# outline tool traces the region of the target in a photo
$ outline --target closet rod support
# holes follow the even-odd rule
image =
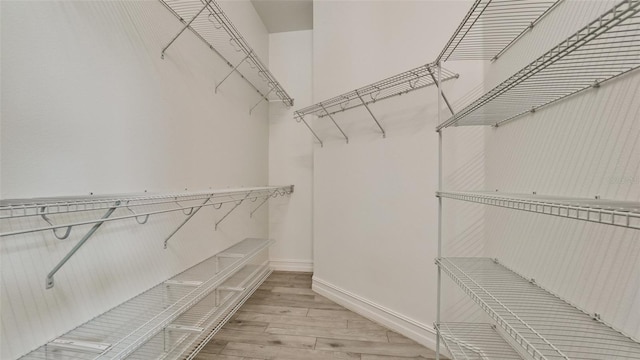
[[[359,90],[355,90],[356,94],[362,103],[373,119],[381,131],[382,133],[383,138],[386,138],[386,133],[380,123],[374,115],[370,109],[367,104],[361,96],[358,91]]]
[[[51,289],[54,285],[54,276],[57,272],[89,239],[100,227],[105,221],[103,220],[109,218],[112,214],[118,207],[122,201],[117,201],[114,205],[114,207],[111,207],[102,217],[102,221],[95,223],[93,226],[83,237],[71,250],[48,274],[46,280],[46,289]]]
[[[189,28],[192,22],[206,9],[213,0],[208,0],[205,4],[203,8],[197,12],[195,16],[187,23],[185,25],[174,37],[162,50],[161,54],[161,58],[164,59],[165,52],[185,30]]]
[[[167,245],[169,240],[199,211],[205,204],[211,200],[211,196],[209,196],[200,206],[193,208],[191,208],[192,210],[188,215],[186,219],[170,234],[167,237],[164,241],[164,249],[167,249]]]
[[[270,199],[271,195],[269,196],[268,196],[254,209],[250,212],[250,219],[256,211]],[[276,192],[273,193],[277,193],[277,190]]]
[[[218,225],[229,215],[248,198],[251,193],[251,191],[249,191],[243,199],[237,202],[236,203],[222,218],[215,223],[215,225],[214,229],[216,230],[218,229]]]
[[[297,113],[296,112],[297,118],[296,116],[296,121],[298,122],[302,121],[311,132],[318,141],[320,143],[321,147],[323,147],[323,143],[322,141],[315,132],[306,121],[303,116]]]
[[[345,133],[340,127],[335,120],[322,103],[320,103],[320,105],[325,113],[326,113],[326,117],[327,116],[331,119],[334,124],[339,130],[341,132],[345,139],[347,144],[349,143],[349,139],[347,135]]]
[[[265,95],[250,109],[249,114],[251,115],[253,110],[264,100],[267,100],[268,102],[268,97],[270,93],[274,91],[276,88],[275,84],[269,91],[266,95]]]
[[[440,85],[440,83],[435,77],[431,68],[427,68],[430,75],[434,82],[437,86],[441,96],[451,113],[453,116],[455,113],[453,109],[453,108],[446,97]],[[457,75],[456,73],[456,78],[459,77],[458,73]]]
[[[227,74],[216,86],[213,92],[217,94],[217,91],[220,85],[230,76],[235,72],[236,72],[239,66],[243,63],[250,57],[251,53],[250,51],[238,64],[233,67],[232,71]]]

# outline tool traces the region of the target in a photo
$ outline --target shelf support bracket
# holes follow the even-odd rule
[[[331,119],[334,124],[339,130],[345,138],[347,144],[349,143],[349,139],[348,137],[340,127],[331,115],[326,109],[322,103],[320,103],[320,105],[325,113],[326,113],[326,117],[327,116]]]
[[[362,103],[373,119],[381,131],[382,133],[383,138],[386,138],[386,133],[385,131],[366,103],[357,90],[356,89],[356,94]]]
[[[213,0],[208,0],[205,4],[203,8],[199,10],[193,18],[187,23],[185,25],[174,37],[162,50],[161,54],[161,58],[164,59],[165,52],[186,29],[189,28],[192,22],[208,7]]]
[[[105,221],[103,220],[109,218],[112,214],[118,207],[122,201],[117,201],[102,217],[102,221],[95,223],[93,226],[83,237],[71,250],[48,274],[46,278],[46,289],[51,289],[54,285],[54,276],[57,272],[89,239],[100,227]]]
[[[263,205],[268,201],[273,194],[268,194],[265,199],[254,209],[250,212],[250,219],[256,211]]]
[[[237,65],[233,67],[232,71],[227,74],[216,86],[213,92],[217,94],[217,91],[220,85],[230,76],[235,72],[236,72],[239,66],[243,63],[250,57],[251,53],[250,51]]]
[[[190,212],[185,220],[170,234],[167,237],[164,241],[164,249],[167,249],[167,245],[169,240],[199,211],[207,202],[209,202],[212,196],[209,196],[200,206],[193,208],[191,208],[191,212]]]
[[[428,67],[428,71],[431,77],[438,88],[438,90],[441,94],[442,98],[450,111],[452,115],[455,115],[453,108],[446,97],[440,85],[440,81],[437,80],[433,73],[432,69]]]
[[[268,95],[276,89],[275,83],[274,85],[264,97],[263,97],[250,109],[249,114],[251,115],[253,110],[264,100],[268,100]]]
[[[248,198],[251,193],[251,191],[249,191],[246,196],[235,204],[222,218],[215,223],[215,230],[219,229],[218,228],[218,225],[229,215]]]
[[[296,120],[297,122],[301,122],[302,121],[311,132],[318,141],[320,143],[321,147],[323,147],[323,143],[322,141],[315,132],[306,121],[303,117],[303,115],[297,114]]]

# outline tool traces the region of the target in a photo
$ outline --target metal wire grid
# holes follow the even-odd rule
[[[229,292],[217,300],[218,295],[214,292],[209,295],[172,323],[189,327],[202,328],[201,332],[175,330],[171,331],[167,329],[157,335],[134,353],[127,358],[144,360],[151,359],[190,359],[196,356],[198,351],[204,346],[271,273],[267,261],[261,265],[248,265],[223,284],[226,287],[241,287],[246,290],[239,292]]]
[[[252,84],[261,97],[268,100],[269,94],[273,93],[287,106],[293,106],[294,101],[259,58],[218,4],[212,0],[160,0],[182,23],[186,24],[193,19],[189,27],[197,36],[226,61],[229,67],[233,69],[231,73],[238,71],[242,77]],[[204,6],[205,10],[201,11]]]
[[[524,358],[516,352],[496,330],[495,325],[484,323],[445,323],[435,324],[445,345],[454,360],[521,360]]]
[[[22,357],[23,360],[40,359],[76,359],[80,360],[99,359],[120,359],[125,358],[139,348],[203,299],[252,260],[255,256],[270,245],[272,241],[260,239],[245,239],[239,243],[177,275],[173,279],[187,279],[202,282],[200,286],[186,286],[163,283],[152,288],[61,336],[59,339],[109,344],[109,349],[100,353],[88,351],[75,351],[55,346],[54,342],[46,344]],[[236,257],[239,253],[243,257]]]
[[[454,125],[498,125],[584,90],[594,87],[599,87],[601,83],[637,69],[640,65],[640,0],[624,0],[564,41],[472,103],[438,126],[437,130]]]
[[[436,62],[452,60],[495,60],[563,0],[476,0],[438,57]]]
[[[314,115],[318,117],[323,117],[348,110],[395,96],[436,84],[437,71],[437,67],[433,62],[404,72],[371,84],[296,111],[293,115],[298,119],[304,116],[310,115]],[[447,81],[459,77],[459,75],[443,68],[442,71],[442,82]]]
[[[92,218],[87,220],[61,224],[54,224],[49,220],[49,226],[36,227],[0,233],[0,237],[40,231],[64,229],[75,226],[134,218],[141,221],[147,216],[169,212],[182,211],[187,215],[191,214],[195,208],[212,206],[217,208],[223,204],[237,202],[243,199],[249,199],[254,202],[259,198],[282,196],[293,192],[293,185],[288,186],[278,186],[223,190],[217,191],[168,194],[130,194],[119,196],[94,196],[86,197],[0,200],[0,220],[32,216],[38,216],[79,212],[87,212],[104,209],[125,209],[131,214],[128,215],[106,218],[100,218],[100,213],[91,214]],[[154,206],[168,205],[175,203],[176,207],[165,207],[150,211],[133,211],[140,207],[148,208]],[[196,204],[190,202],[206,200],[205,202]]]
[[[480,305],[499,326],[521,346],[523,350],[535,359],[570,359],[607,360],[640,359],[640,343],[635,341],[538,286],[534,281],[526,279],[489,258],[443,258],[435,260],[441,269],[455,281],[474,301]]]
[[[593,199],[538,195],[530,194],[508,194],[488,192],[438,192],[437,195],[447,198],[496,206],[580,220],[636,229],[640,229],[640,202],[607,200],[603,199]]]

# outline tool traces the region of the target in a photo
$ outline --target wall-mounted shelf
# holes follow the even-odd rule
[[[357,89],[304,108],[296,111],[293,116],[298,122],[302,121],[309,129],[322,146],[323,143],[307,122],[305,116],[313,115],[319,118],[329,117],[345,138],[348,144],[348,137],[340,127],[333,117],[335,114],[362,106],[367,110],[384,137],[386,133],[383,127],[370,109],[369,105],[392,97],[405,94],[428,86],[437,85],[438,69],[435,63],[430,63],[401,73]],[[457,78],[460,75],[442,68],[441,81],[443,82]],[[452,113],[453,109],[449,107]]]
[[[165,250],[169,241],[187,222],[203,208],[210,207],[221,209],[226,203],[229,209],[215,222],[216,229],[234,210],[247,201],[256,203],[251,215],[271,198],[291,194],[294,189],[293,185],[218,190],[203,192],[193,192],[169,194],[137,194],[26,199],[0,200],[0,220],[11,226],[2,227],[9,230],[0,233],[0,237],[13,236],[34,232],[49,231],[58,239],[63,240],[69,238],[74,228],[87,225],[92,226],[69,252],[49,273],[46,278],[46,288],[54,287],[54,276],[66,263],[93,235],[104,223],[116,221],[132,220],[141,225],[146,224],[150,216],[181,211],[186,217],[163,241]],[[25,217],[42,217],[41,226],[32,221],[19,221]],[[72,221],[64,221],[69,213],[77,213]],[[81,215],[84,219],[76,220]]]
[[[260,101],[251,108],[250,112],[264,100],[268,101],[274,95],[287,106],[293,106],[294,101],[260,59],[221,8],[214,0],[159,0],[183,23],[183,27],[178,33],[162,50],[163,59],[167,50],[186,29],[190,30],[210,48],[218,54],[227,63],[231,70],[224,78],[219,80],[216,86],[216,92],[224,81],[235,72],[250,83],[260,96]]]
[[[530,0],[524,1],[502,0],[476,0],[438,57],[436,63],[451,60],[495,60],[505,52],[510,46],[531,29],[554,8],[564,0]]]
[[[498,332],[495,325],[484,323],[461,323],[441,323],[436,325],[444,344],[454,360],[525,360]]]
[[[20,359],[125,359],[191,359],[219,329],[270,273],[266,251],[272,241],[260,239],[245,239],[237,244],[129,300],[26,355]]]
[[[527,194],[509,194],[493,192],[438,192],[437,195],[447,198],[507,208],[587,221],[636,229],[640,229],[640,202],[581,198]]]
[[[605,324],[595,315],[589,315],[540,287],[532,280],[526,279],[489,258],[440,258],[435,261],[443,272],[450,276],[513,340],[521,350],[536,359],[580,359],[601,360],[640,359],[640,344]]]
[[[436,130],[455,125],[498,125],[587,89],[599,87],[602,83],[634,70],[640,66],[640,28],[637,23],[640,19],[640,0],[624,0],[595,20],[546,53],[438,126]]]

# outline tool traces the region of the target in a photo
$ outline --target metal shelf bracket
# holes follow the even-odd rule
[[[83,246],[89,239],[100,227],[105,221],[103,220],[110,217],[120,204],[120,201],[117,201],[114,206],[109,209],[102,218],[102,221],[95,223],[93,226],[83,237],[71,250],[48,274],[46,278],[46,288],[49,289],[54,286],[54,276],[61,267]]]
[[[226,218],[238,207],[250,196],[251,192],[252,191],[248,192],[244,198],[236,202],[234,206],[219,220],[215,223],[215,225],[214,229],[216,230],[218,229],[218,225]]]
[[[349,139],[348,137],[343,130],[342,130],[333,117],[326,109],[324,106],[325,105],[320,104],[321,107],[326,114],[332,121],[336,127],[337,127],[344,137],[346,141],[347,145],[349,143]]]
[[[170,239],[201,209],[206,203],[210,201],[211,197],[209,197],[199,206],[194,208],[194,207],[191,208],[191,212],[185,215],[188,215],[186,219],[171,233],[170,233],[164,241],[164,249],[167,249],[167,244]]]
[[[315,132],[306,121],[302,115],[296,113],[296,117],[295,118],[297,122],[303,122],[306,126],[311,132],[318,141],[320,144],[322,148],[323,146],[323,142],[318,136]]]
[[[252,52],[252,50],[249,54],[244,57],[238,64],[234,66],[230,72],[217,84],[213,92],[217,94],[217,91],[221,84],[235,72],[236,72],[239,66],[247,60],[250,56]]]
[[[363,105],[369,113],[379,128],[381,130],[383,138],[386,138],[386,133],[385,131],[377,119],[372,112],[367,104],[361,96],[357,89],[356,91],[356,94],[362,103]],[[414,87],[412,84],[412,88]]]
[[[164,59],[165,52],[185,30],[189,28],[194,20],[208,7],[213,0],[208,0],[205,4],[188,23],[185,24],[185,25],[174,37],[162,50],[161,53],[161,59]]]

